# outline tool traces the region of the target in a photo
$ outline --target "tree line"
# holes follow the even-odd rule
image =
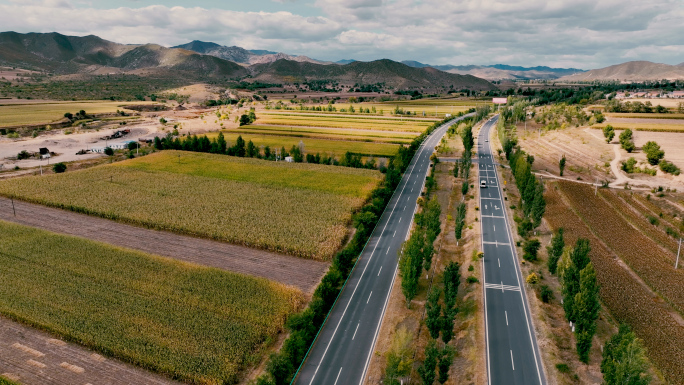
[[[589,239],[578,238],[573,248],[565,247],[563,227],[555,232],[548,249],[547,265],[550,273],[557,275],[561,286],[563,301],[562,303],[566,318],[573,325],[576,339],[576,350],[581,361],[588,364],[593,337],[596,333],[597,322],[601,308],[599,294],[600,287],[597,281],[596,272],[588,256],[591,250]],[[648,385],[652,378],[648,373],[650,364],[646,356],[646,351],[641,340],[637,338],[627,325],[623,324],[604,346],[601,368],[605,385]]]
[[[231,145],[227,142],[223,133],[219,132],[218,137],[210,139],[205,135],[200,136],[192,135],[182,138],[169,134],[164,138],[155,137],[153,145],[156,150],[177,150],[210,153],[241,157],[247,157],[273,161],[283,160],[287,157],[292,156],[294,162],[299,163],[303,162],[319,164],[351,167],[358,168],[377,168],[377,162],[371,157],[364,163],[361,155],[347,152],[339,159],[332,154],[317,154],[305,153],[305,145],[301,140],[298,145],[294,145],[288,150],[283,146],[279,149],[273,149],[269,146],[260,147],[255,145],[251,140],[245,142],[241,135],[237,138],[235,144]],[[407,148],[402,146],[398,154],[407,152]],[[387,167],[381,166],[380,171],[385,172]]]

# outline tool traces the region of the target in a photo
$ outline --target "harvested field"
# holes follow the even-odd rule
[[[160,385],[181,384],[164,377],[111,358],[106,358],[95,352],[73,343],[68,343],[42,331],[19,324],[4,317],[0,317],[0,375],[4,374],[9,378],[15,378],[23,385],[40,385],[49,384],[53,385],[92,384],[115,385],[141,384]],[[13,382],[5,382],[0,376],[0,385],[17,385]]]
[[[566,129],[547,132],[540,136],[536,130],[525,130],[518,128],[521,148],[535,157],[533,166],[536,171],[546,171],[554,175],[559,175],[558,161],[565,154],[567,163],[564,177],[575,179],[578,177],[587,178],[594,183],[596,178],[603,180],[613,179],[605,165],[611,161],[614,156],[613,149],[602,140],[591,133],[579,128]]]
[[[0,183],[0,194],[32,202],[130,223],[156,229],[166,230],[315,259],[329,259],[341,245],[347,234],[347,227],[353,211],[361,207],[371,191],[381,180],[382,174],[378,171],[329,166],[266,161],[209,154],[174,151],[162,152],[118,163],[68,173],[12,179]]]
[[[125,105],[142,104],[146,102],[127,103],[123,102],[89,102],[85,101],[77,102],[53,102],[37,103],[17,104],[15,103],[4,105],[0,102],[0,127],[46,123],[61,120],[66,112],[76,113],[81,110],[85,110],[89,114],[111,113],[125,109]]]
[[[545,197],[547,204],[545,219],[552,229],[565,228],[566,244],[574,244],[578,237],[588,238],[591,243],[590,258],[596,269],[601,289],[600,293],[602,302],[617,320],[629,324],[646,345],[649,357],[671,383],[684,383],[684,352],[681,348],[681,341],[684,341],[684,321],[679,313],[661,299],[607,247],[605,243],[596,237],[592,231],[576,213],[574,205],[569,205],[567,198],[560,190],[560,186],[570,182],[553,182],[546,191]]]
[[[684,133],[684,121],[678,122],[674,124],[661,122],[649,123],[634,123],[630,118],[630,122],[609,122],[600,124],[596,124],[590,127],[597,129],[602,129],[609,124],[617,130],[630,129],[634,131],[664,132],[669,132]]]
[[[233,130],[225,130],[224,133],[233,133],[273,135],[338,140],[351,140],[371,142],[377,142],[401,144],[409,144],[418,135],[415,133],[410,133],[374,130],[338,129],[319,128],[311,127],[277,126],[258,125],[251,125],[247,126],[243,126]]]
[[[298,290],[262,279],[254,278],[123,249],[79,238],[61,235],[6,222],[0,222],[0,230],[5,236],[0,239],[0,268],[3,284],[0,288],[0,314],[58,335],[107,355],[165,374],[173,378],[196,383],[236,383],[243,369],[258,362],[264,349],[282,329],[288,315],[300,308],[304,298]],[[85,369],[76,370],[68,363],[62,367],[77,373]]]
[[[238,136],[242,136],[247,143],[250,139],[257,147],[262,146],[270,146],[271,150],[279,149],[284,146],[287,152],[293,146],[298,146],[300,141],[304,143],[305,147],[305,153],[333,154],[339,156],[343,155],[347,152],[366,156],[389,157],[395,156],[399,148],[399,144],[383,143],[378,143],[349,140],[338,140],[311,138],[304,138],[293,136],[265,135],[258,133],[240,133],[229,130],[224,132],[225,139],[232,144],[236,142]],[[210,133],[206,135],[211,139],[218,136],[218,133]]]
[[[379,130],[422,133],[432,122],[428,121],[414,120],[408,119],[404,120],[390,119],[361,119],[364,117],[344,116],[310,116],[304,115],[290,116],[278,114],[260,114],[257,119],[256,123],[262,125],[280,125],[289,126],[320,127],[339,128],[373,130]]]
[[[614,118],[623,119],[664,119],[669,120],[680,119],[684,119],[684,114],[672,113],[605,113],[606,117],[609,118],[609,121]]]
[[[328,267],[327,263],[299,258],[215,241],[137,227],[105,219],[30,203],[14,201],[15,217],[12,204],[8,198],[0,198],[0,219],[53,232],[72,235],[152,254],[173,258],[178,260],[268,279],[298,288],[306,293],[311,293],[317,286]]]
[[[591,186],[574,183],[560,183],[561,189],[564,194],[583,220],[587,223],[597,237],[601,238],[604,243],[613,250],[652,288],[658,292],[680,312],[684,311],[684,291],[680,286],[684,279],[684,270],[674,270],[675,255],[665,251],[652,240],[634,228],[612,207],[603,198],[609,191],[600,191],[600,196],[594,195]],[[620,211],[628,210],[625,204]]]

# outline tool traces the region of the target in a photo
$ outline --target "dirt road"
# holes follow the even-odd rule
[[[27,385],[60,385],[83,384],[118,385],[134,384],[169,385],[179,383],[119,361],[104,357],[78,345],[56,339],[47,333],[21,325],[4,317],[0,317],[0,374],[6,377]]]
[[[310,260],[238,246],[230,244],[136,227],[104,219],[29,203],[14,201],[16,216],[14,216],[11,201],[0,196],[0,219],[59,233],[69,234],[136,250],[198,264],[269,279],[299,288],[306,293],[312,293],[328,267],[328,263]]]

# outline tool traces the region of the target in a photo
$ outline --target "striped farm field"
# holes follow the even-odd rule
[[[404,120],[396,119],[360,119],[356,117],[340,116],[315,116],[305,115],[299,116],[275,114],[260,114],[256,123],[262,125],[279,125],[288,126],[321,127],[371,130],[379,130],[421,133],[434,122],[408,119]]]
[[[651,119],[684,119],[684,114],[674,113],[606,113],[605,116],[612,118],[628,118]]]
[[[314,259],[327,260],[337,251],[347,234],[347,227],[353,212],[362,206],[372,190],[382,179],[380,171],[310,164],[297,164],[211,154],[167,150],[147,156],[107,165],[61,174],[20,178],[0,182],[0,194],[36,203],[75,211],[147,227],[197,236]]]
[[[251,134],[274,135],[338,140],[351,140],[403,144],[408,144],[418,135],[415,133],[372,130],[340,129],[309,127],[281,126],[250,125],[240,127],[236,129],[224,131],[224,134],[234,133]]]
[[[296,289],[266,280],[176,261],[83,239],[0,221],[0,278],[0,314],[57,335],[97,351],[189,383],[200,384],[236,384],[240,379],[242,370],[257,363],[268,346],[282,330],[288,315],[300,309],[304,296]]]
[[[349,152],[366,156],[383,157],[392,157],[396,155],[399,145],[390,143],[377,143],[354,140],[337,140],[310,138],[305,138],[289,136],[266,135],[257,133],[247,134],[237,133],[230,130],[224,132],[225,139],[230,143],[235,143],[239,135],[247,142],[251,140],[257,147],[262,146],[269,146],[273,149],[279,149],[284,146],[287,151],[293,146],[298,146],[301,140],[304,144],[306,153],[316,154],[316,153],[332,155],[339,157]],[[210,133],[206,135],[211,139],[218,136],[218,133]]]
[[[544,217],[552,229],[563,228],[567,245],[573,245],[579,236],[590,240],[591,250],[589,255],[596,270],[599,283],[601,300],[618,322],[626,322],[645,343],[649,357],[671,383],[684,383],[684,354],[682,354],[681,343],[684,339],[684,328],[681,324],[681,315],[671,306],[640,281],[640,278],[621,261],[623,252],[637,242],[644,242],[642,235],[633,228],[623,235],[619,234],[617,229],[607,228],[603,230],[589,217],[585,216],[586,210],[582,209],[588,200],[592,200],[591,207],[603,198],[594,195],[592,188],[565,182],[555,182],[550,185],[545,194],[547,205],[546,213]],[[603,241],[605,233],[612,230],[610,237],[616,236],[607,246]],[[609,221],[618,222],[623,218],[617,219],[618,213],[608,216]],[[660,269],[662,265],[657,256],[652,269]],[[651,258],[658,247],[651,244],[652,250],[646,258]],[[625,242],[624,246],[612,249],[617,242]],[[581,189],[570,194],[565,193],[577,188]],[[639,244],[637,250],[642,250],[645,245]],[[673,265],[668,263],[670,269],[673,270]]]
[[[617,130],[630,129],[634,131],[666,132],[684,132],[684,119],[681,124],[669,124],[647,123],[627,123],[619,122],[596,124],[591,127],[597,129],[603,129],[607,125],[611,125]]]

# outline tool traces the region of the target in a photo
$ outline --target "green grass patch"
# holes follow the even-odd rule
[[[0,269],[3,283],[0,287],[0,313],[35,327],[46,330],[98,351],[181,380],[197,383],[237,383],[241,369],[258,362],[265,348],[283,328],[286,317],[300,306],[302,298],[297,290],[266,280],[194,265],[118,248],[95,242],[0,221]]]

